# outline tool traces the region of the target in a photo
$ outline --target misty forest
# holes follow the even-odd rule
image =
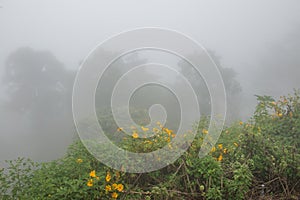
[[[30,0],[22,2],[3,0],[0,4],[1,45],[0,60],[0,200],[21,199],[146,199],[234,200],[245,199],[300,199],[300,18],[298,1],[256,1],[246,3],[193,1],[189,2],[143,2],[134,1],[109,3],[74,1],[68,3]],[[205,54],[189,53],[186,59],[164,51],[145,49],[130,52],[119,57],[109,65],[97,85],[93,102],[98,123],[109,140],[118,147],[129,152],[148,153],[165,147],[172,151],[172,141],[176,138],[190,143],[178,159],[161,168],[143,173],[132,173],[125,170],[145,160],[129,160],[119,163],[118,153],[105,146],[105,142],[98,143],[90,137],[81,137],[80,130],[74,120],[74,84],[79,72],[87,63],[95,66],[102,61],[117,56],[119,52],[97,46],[111,36],[126,30],[153,25],[162,28],[174,29],[191,36],[206,48]],[[185,77],[195,92],[201,114],[188,129],[179,133],[183,110],[175,92],[158,84],[147,84],[136,89],[130,97],[128,108],[130,116],[135,123],[120,127],[112,110],[112,98],[115,87],[126,74],[136,66],[144,66],[149,63],[160,63],[172,66],[178,72],[176,77],[163,70],[152,71],[146,67],[140,70],[143,76],[155,81],[163,80],[182,94],[186,92],[181,76]],[[208,55],[214,63],[222,79],[226,95],[226,115],[219,139],[210,146],[208,154],[200,158],[198,154],[207,138],[211,137],[210,130],[211,114],[213,109],[210,91],[206,81],[186,60]],[[111,162],[121,166],[120,170],[108,166],[90,152],[86,143],[103,148],[99,153],[107,156]],[[154,105],[162,106],[166,115],[158,112],[153,126],[151,111]],[[137,76],[123,83],[123,87],[130,88],[142,77]],[[89,131],[92,126],[89,116],[80,120]],[[88,61],[90,53],[96,46],[98,56]],[[164,154],[152,159],[160,163]],[[120,100],[128,91],[124,90],[119,95]],[[163,6],[173,7],[168,11]],[[152,133],[151,137],[143,136]],[[146,165],[156,165],[150,162]]]

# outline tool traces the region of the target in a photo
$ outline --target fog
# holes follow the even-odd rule
[[[51,0],[46,1],[30,0],[23,1],[11,0],[0,0],[0,101],[0,162],[20,156],[30,157],[39,161],[51,160],[62,156],[76,135],[72,118],[71,105],[72,87],[76,73],[85,57],[100,43],[114,35],[127,30],[143,27],[159,27],[178,31],[189,36],[205,47],[218,65],[223,76],[228,95],[228,113],[229,121],[240,119],[245,120],[249,118],[254,110],[256,102],[255,95],[270,95],[274,96],[285,95],[292,92],[294,88],[300,88],[300,2],[296,0],[283,1],[279,0],[253,1],[196,1],[140,1],[136,0],[120,1],[107,1]],[[159,56],[152,52],[143,52],[123,58],[117,65],[122,67],[146,63],[150,60],[154,60]],[[152,93],[156,93],[162,99],[169,103],[170,107],[166,106],[166,110],[174,110],[177,104],[166,100],[172,96],[152,88]],[[136,97],[138,106],[147,108],[156,101],[150,98],[144,101],[142,93]],[[98,106],[100,113],[104,112],[108,105],[105,99]],[[178,69],[186,64],[180,60],[175,60]],[[108,73],[121,75],[123,71],[113,71]],[[106,87],[108,95],[112,88]],[[195,81],[195,86],[204,89]],[[175,82],[176,78],[170,78],[170,82]],[[193,73],[188,71],[182,71],[183,74]],[[104,50],[103,53],[117,53]],[[166,56],[164,60],[173,60]],[[173,116],[172,120],[176,122],[177,118]]]

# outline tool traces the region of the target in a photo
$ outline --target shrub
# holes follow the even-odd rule
[[[296,199],[299,194],[300,166],[299,142],[300,122],[300,100],[299,93],[295,92],[294,96],[282,97],[277,101],[268,96],[257,96],[258,102],[254,116],[247,122],[237,122],[224,129],[218,142],[206,157],[199,159],[198,154],[204,139],[208,134],[209,117],[204,117],[196,124],[194,129],[196,136],[188,150],[175,162],[159,170],[153,172],[140,174],[133,174],[116,171],[107,167],[97,160],[86,150],[81,141],[75,141],[70,147],[65,157],[51,162],[38,164],[24,158],[20,158],[14,161],[8,161],[8,168],[0,170],[0,199],[204,199],[251,199],[271,195],[284,199]],[[124,135],[122,128],[118,128],[114,133],[123,134],[125,138],[117,144],[124,149],[133,152],[150,152],[169,144],[175,136],[173,131],[158,123],[157,127],[151,130],[144,127],[133,127],[131,135]],[[154,136],[150,138],[140,137],[147,132],[154,132]],[[190,134],[177,135],[189,140]],[[86,141],[90,144],[95,145],[93,141]],[[116,156],[112,152],[111,159]]]

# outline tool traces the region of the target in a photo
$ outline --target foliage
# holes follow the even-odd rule
[[[209,117],[204,117],[195,126],[196,136],[188,149],[178,160],[164,168],[150,173],[136,174],[125,173],[108,168],[92,157],[79,140],[70,146],[66,156],[61,159],[47,163],[36,164],[29,160],[21,159],[8,162],[9,167],[0,171],[0,199],[203,199],[207,200],[214,199],[240,199],[267,198],[273,196],[279,199],[296,199],[299,194],[300,167],[299,140],[300,125],[299,121],[300,107],[299,93],[295,91],[295,94],[287,97],[282,97],[277,101],[267,96],[258,96],[258,104],[253,117],[247,122],[237,122],[224,129],[218,142],[206,157],[199,159],[198,154],[204,139],[209,135],[208,130]],[[174,137],[189,137],[189,133],[177,135],[171,130],[158,123],[156,128],[150,129],[143,127],[132,127],[132,134],[126,136],[121,127],[116,130],[117,134],[124,134],[124,139],[118,144],[123,148],[133,152],[149,152],[170,144]],[[154,137],[146,138],[142,137],[146,133],[155,133]]]

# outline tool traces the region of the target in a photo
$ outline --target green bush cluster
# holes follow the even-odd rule
[[[218,142],[206,157],[199,159],[198,154],[205,137],[209,137],[208,128],[209,118],[203,117],[193,130],[196,136],[187,151],[175,162],[157,171],[140,174],[125,173],[108,168],[91,156],[80,141],[76,141],[70,147],[65,157],[51,162],[43,163],[37,163],[21,158],[14,161],[8,161],[9,167],[0,170],[0,199],[201,199],[205,200],[230,199],[234,200],[259,198],[264,199],[271,197],[278,199],[297,199],[300,194],[300,158],[299,149],[300,141],[299,137],[300,127],[300,95],[296,91],[295,94],[283,97],[276,101],[270,96],[257,96],[258,102],[254,116],[247,122],[237,122],[224,129]],[[156,128],[150,130],[144,127],[132,127],[132,136],[125,135],[121,127],[112,134],[124,134],[123,140],[118,143],[121,147],[133,152],[150,152],[170,144],[175,135],[172,131],[158,123]],[[154,136],[150,138],[142,138],[143,132],[155,132]],[[190,137],[189,131],[179,137]]]

